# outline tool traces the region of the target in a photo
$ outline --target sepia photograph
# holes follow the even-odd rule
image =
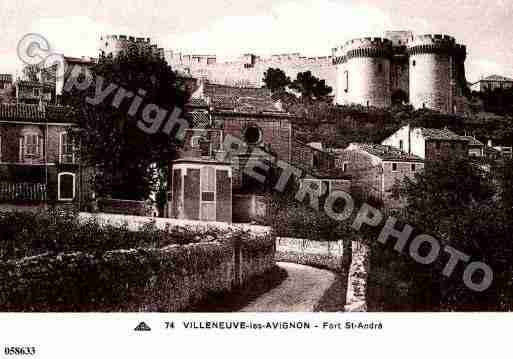
[[[513,295],[513,2],[506,0],[266,0],[243,1],[113,0],[70,1],[0,0],[0,306],[0,357],[69,357],[70,353],[49,351],[54,339],[19,339],[27,326],[41,333],[40,324],[49,319],[56,334],[90,329],[92,347],[100,348],[112,325],[125,327],[127,359],[146,334],[164,346],[182,340],[227,340],[252,332],[253,341],[272,333],[286,341],[333,340],[348,346],[361,341],[360,332],[370,341],[413,334],[408,326],[443,337],[472,330],[504,332],[512,321]],[[73,322],[60,327],[56,318]],[[468,347],[469,357],[479,353]]]

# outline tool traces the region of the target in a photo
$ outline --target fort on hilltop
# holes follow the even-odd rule
[[[384,38],[364,38],[351,40],[340,46],[332,49],[331,56],[319,57],[304,57],[297,53],[276,55],[265,58],[252,54],[246,54],[234,61],[218,63],[216,55],[186,54],[175,51],[165,51],[165,59],[177,71],[215,83],[234,86],[259,87],[263,85],[264,72],[269,68],[280,68],[289,76],[294,79],[299,72],[311,71],[313,75],[326,81],[334,90],[334,101],[338,104],[360,104],[365,106],[386,107],[391,105],[394,98],[402,99],[409,102],[416,108],[428,108],[447,113],[458,113],[464,88],[466,84],[465,71],[466,47],[457,43],[454,37],[446,35],[415,35],[410,31],[387,31]]]

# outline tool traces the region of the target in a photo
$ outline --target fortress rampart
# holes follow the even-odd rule
[[[163,58],[164,58],[164,48],[159,48],[156,44],[152,44],[150,38],[138,37],[123,35],[107,35],[100,37],[98,50],[100,54],[106,56],[117,56],[121,53],[140,53],[149,54]]]
[[[348,41],[340,49],[341,59],[336,65],[337,71],[336,102],[340,104],[347,104],[354,103],[369,106],[386,107],[391,105],[391,90],[390,81],[392,46],[392,41],[382,38],[363,38]]]
[[[350,40],[338,47],[332,48],[330,56],[316,57],[306,57],[296,53],[273,55],[265,58],[252,54],[246,54],[233,61],[219,62],[216,55],[195,55],[172,51],[166,52],[165,57],[168,62],[175,70],[216,83],[234,86],[261,87],[264,74],[269,68],[280,68],[293,80],[299,72],[311,71],[314,76],[325,80],[327,84],[333,88],[335,102],[339,104],[357,103],[366,106],[386,107],[391,105],[393,99],[409,102],[416,108],[426,107],[445,112],[457,112],[454,106],[456,97],[461,95],[466,85],[465,72],[466,46],[457,43],[455,38],[449,35],[429,34],[416,36],[410,31],[387,31],[384,38],[370,37]]]
[[[279,54],[268,57],[262,57],[251,54],[246,54],[234,60],[220,63],[215,55],[185,55],[179,52],[169,50],[166,54],[166,60],[175,70],[192,75],[194,77],[203,78],[215,83],[233,86],[240,86],[259,87],[263,85],[264,72],[271,68],[279,68],[286,72],[293,80],[299,72],[311,71],[314,76],[325,79],[328,85],[334,87],[335,85],[335,70],[331,56],[315,57],[308,57],[302,56],[298,53],[284,54]]]
[[[464,77],[464,63],[466,56],[466,47],[462,45],[458,45],[453,37],[446,35],[437,34],[433,35],[430,34],[413,37],[407,44],[407,52],[409,56],[410,66],[410,78],[409,82],[410,94],[410,102],[414,107],[419,108],[425,107],[435,109],[444,112],[454,112],[454,99],[462,91],[458,91],[458,87],[461,87],[461,81],[462,71]]]

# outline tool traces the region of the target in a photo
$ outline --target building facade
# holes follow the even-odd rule
[[[5,203],[42,204],[50,202],[70,203],[77,203],[84,199],[89,190],[85,178],[85,171],[81,170],[77,153],[67,131],[75,125],[72,113],[69,109],[52,106],[46,106],[42,112],[39,105],[17,104],[8,105],[3,103],[0,107],[0,202]]]
[[[202,83],[189,102],[187,110],[192,127],[186,130],[182,147],[179,152],[179,159],[170,163],[170,180],[171,185],[168,201],[168,216],[183,219],[248,222],[266,214],[265,196],[270,189],[266,181],[260,181],[248,173],[248,169],[253,169],[265,179],[271,177],[268,172],[255,169],[266,165],[270,168],[279,161],[296,167],[303,177],[328,183],[328,189],[336,189],[345,184],[333,173],[334,165],[334,156],[327,152],[295,140],[292,124],[294,117],[282,110],[280,105],[271,98],[269,91],[264,89],[232,87],[207,83]],[[227,149],[227,143],[238,143]]]
[[[441,161],[453,158],[468,158],[469,154],[469,139],[459,135],[447,129],[437,129],[417,127],[413,127],[406,125],[384,140],[382,144],[396,148],[406,152],[406,153],[415,155],[427,161]]]
[[[359,143],[351,143],[347,148],[336,150],[336,166],[351,177],[351,186],[352,190],[362,195],[364,199],[371,199],[379,201],[388,206],[396,206],[399,199],[397,193],[394,193],[397,184],[401,182],[407,177],[412,179],[416,173],[423,171],[424,167],[424,160],[418,156],[410,154],[391,146],[377,144]]]
[[[471,85],[471,90],[478,92],[493,91],[497,89],[509,89],[513,88],[513,79],[498,75],[490,75],[472,84]]]

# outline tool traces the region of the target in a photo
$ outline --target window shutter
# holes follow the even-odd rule
[[[39,155],[42,159],[44,156],[44,142],[43,137],[38,137],[39,143],[39,147],[38,145],[39,151]]]
[[[19,139],[19,162],[23,162],[24,152],[24,138],[22,137],[20,138]]]

